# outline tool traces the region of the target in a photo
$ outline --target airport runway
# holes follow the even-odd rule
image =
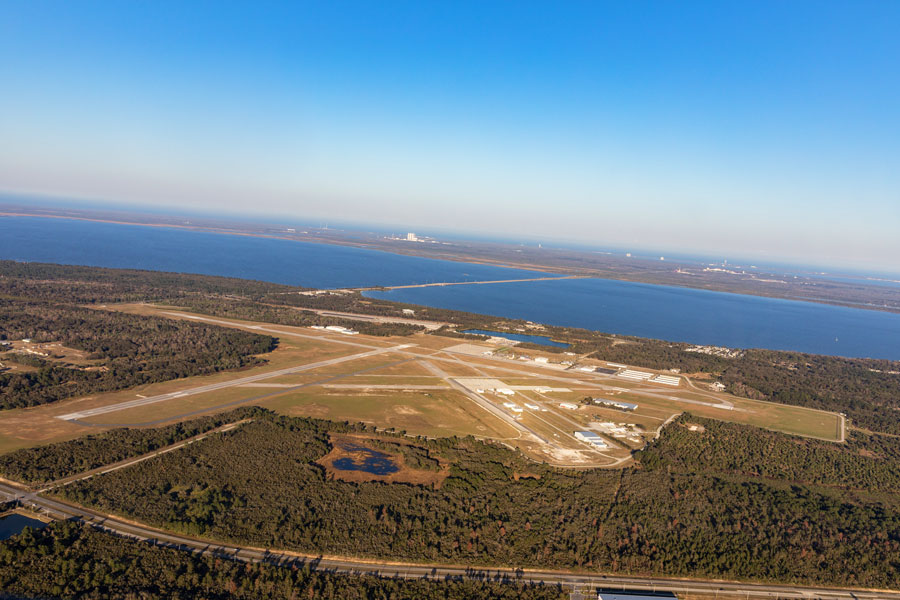
[[[278,370],[196,387],[186,390],[142,398],[138,399],[61,415],[55,418],[71,421],[80,420],[94,416],[183,397],[246,384],[262,380],[300,372],[332,365],[376,355],[405,349],[413,346],[412,343],[384,348],[380,348],[364,352]]]

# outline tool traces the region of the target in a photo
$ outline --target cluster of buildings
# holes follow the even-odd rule
[[[605,434],[615,438],[624,439],[636,444],[641,442],[641,438],[634,425],[609,422],[601,422],[590,425]]]
[[[412,232],[408,232],[405,236],[401,237],[395,235],[385,238],[394,241],[402,241],[420,243],[441,243],[435,239],[427,237],[419,237],[416,233]],[[442,243],[447,244],[446,241]]]
[[[676,387],[680,385],[680,377],[673,376],[660,374],[652,377],[649,381],[653,383],[657,383],[671,386]]]
[[[575,431],[573,435],[576,439],[590,444],[598,448],[605,449],[609,447],[608,443],[599,435],[597,433],[590,431]]]
[[[486,387],[482,388],[476,388],[476,393],[483,394],[487,392],[492,392],[498,394],[507,396],[511,396],[515,395],[515,391],[509,388],[505,387]]]
[[[523,408],[520,406],[512,402],[503,402],[503,406],[509,410],[514,413],[519,414],[523,413]]]
[[[721,357],[722,358],[738,358],[743,356],[744,352],[740,350],[723,347],[700,345],[685,348],[685,352],[689,352],[698,353]]]

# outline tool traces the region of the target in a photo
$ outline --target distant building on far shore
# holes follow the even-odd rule
[[[407,233],[407,238],[406,236],[407,241],[411,241],[413,242],[418,241],[418,239],[415,233],[409,232],[411,233]]]

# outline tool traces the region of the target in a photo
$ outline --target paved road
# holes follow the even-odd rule
[[[211,554],[245,562],[263,562],[278,565],[306,565],[310,568],[348,574],[372,574],[391,577],[443,579],[472,579],[505,581],[514,580],[563,586],[567,588],[604,587],[638,590],[672,591],[678,594],[700,593],[747,598],[775,599],[782,598],[841,600],[900,600],[900,591],[869,591],[834,588],[757,584],[662,578],[590,575],[558,571],[413,564],[305,556],[287,552],[220,544],[178,535],[101,514],[86,508],[44,497],[6,483],[0,483],[0,496],[19,500],[23,505],[58,519],[76,519],[118,534],[200,553]]]
[[[138,399],[61,415],[56,418],[71,421],[79,420],[102,414],[123,410],[187,396],[199,394],[267,379],[323,367],[394,351],[402,350],[414,346],[411,344],[401,345],[377,349],[317,362],[267,372],[241,378],[214,383],[185,390]]]

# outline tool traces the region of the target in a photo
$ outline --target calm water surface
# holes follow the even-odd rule
[[[351,444],[346,444],[340,447],[347,451],[357,453],[362,456],[359,458],[351,458],[347,457],[334,460],[331,465],[336,469],[346,471],[360,471],[377,475],[388,475],[399,471],[399,469],[388,455],[362,446]]]
[[[367,296],[452,309],[477,312],[556,325],[581,327],[619,334],[739,348],[766,348],[855,357],[900,359],[900,314],[684,288],[599,279],[581,279],[501,284],[404,289],[385,292],[366,292]]]
[[[46,523],[36,519],[30,518],[20,514],[13,513],[0,519],[0,540],[4,540],[20,533],[27,527],[38,529],[46,527]]]
[[[372,297],[381,298],[636,336],[744,348],[755,347],[847,356],[900,359],[900,314],[682,288],[598,279],[586,279],[482,285],[422,288],[367,293]],[[184,230],[55,219],[0,217],[0,258],[97,266],[184,272],[235,277],[322,288],[398,285],[445,281],[488,280],[534,277],[535,272],[406,256],[358,248]]]
[[[17,260],[119,268],[128,268],[216,275],[319,288],[364,287],[382,285],[403,285],[434,282],[453,282],[535,277],[536,272],[399,255],[368,249],[158,227],[136,226],[73,220],[18,217],[0,217],[0,258]]]
[[[504,338],[521,342],[526,342],[548,346],[562,348],[569,347],[569,344],[554,341],[546,336],[531,335],[476,329],[463,330],[463,333],[484,335]]]

